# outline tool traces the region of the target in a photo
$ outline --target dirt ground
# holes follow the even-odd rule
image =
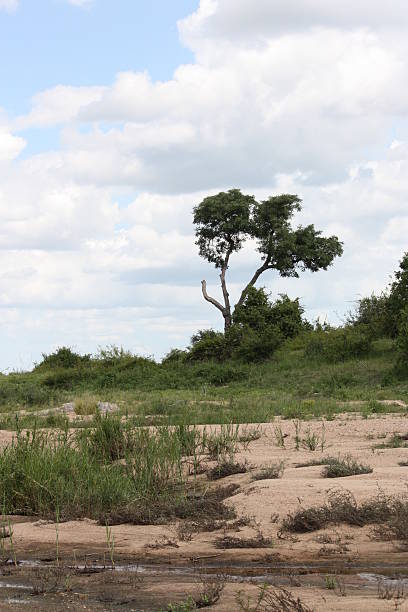
[[[17,561],[39,562],[38,567],[23,564],[16,568],[9,565],[0,570],[0,610],[165,610],[168,603],[184,600],[198,589],[202,574],[223,575],[225,586],[219,601],[210,609],[233,612],[248,609],[240,606],[236,598],[240,590],[254,602],[260,584],[265,582],[288,589],[315,611],[340,610],[408,610],[408,552],[397,543],[373,538],[371,528],[339,526],[296,536],[280,534],[280,523],[285,516],[299,508],[323,503],[332,488],[349,490],[358,501],[376,496],[380,492],[399,495],[408,492],[408,467],[400,467],[397,462],[408,461],[408,448],[373,449],[393,433],[407,434],[408,420],[405,415],[379,415],[365,419],[358,415],[347,413],[325,422],[323,431],[321,421],[303,422],[301,436],[305,436],[308,429],[325,438],[323,450],[295,449],[295,427],[291,421],[275,419],[274,423],[258,425],[262,435],[238,454],[237,460],[248,462],[249,472],[225,478],[219,483],[239,483],[239,491],[225,502],[235,507],[239,517],[251,517],[251,524],[228,533],[241,538],[252,537],[260,532],[273,541],[269,548],[218,550],[214,542],[224,531],[193,533],[180,530],[178,524],[162,526],[113,525],[115,571],[111,570],[112,560],[107,544],[106,529],[89,520],[65,522],[58,526],[59,556],[70,582],[70,588],[33,596],[33,585],[54,579],[53,570],[56,554],[56,525],[42,520],[13,517],[13,543]],[[322,466],[297,468],[296,465],[326,456],[343,456],[348,454],[372,467],[373,473],[337,479],[321,478]],[[285,462],[285,471],[281,479],[253,481],[251,475],[258,468],[281,461]],[[283,448],[277,445],[275,430],[281,427],[285,443]],[[0,444],[9,443],[12,433],[0,431]],[[86,565],[80,572],[71,570]],[[334,589],[331,578],[337,576]]]

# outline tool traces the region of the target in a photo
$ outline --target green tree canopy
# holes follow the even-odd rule
[[[242,291],[236,307],[242,305],[249,290],[266,270],[274,270],[284,277],[298,277],[300,271],[309,270],[313,272],[328,268],[336,257],[341,255],[343,251],[342,244],[336,236],[324,237],[313,225],[292,227],[291,222],[294,214],[301,210],[301,200],[297,195],[285,194],[270,197],[262,201],[256,201],[254,196],[242,194],[239,189],[233,189],[206,198],[194,208],[194,223],[196,227],[196,241],[200,255],[220,270],[220,279],[223,296],[223,304],[207,294],[206,280],[202,280],[202,292],[205,299],[216,307],[222,313],[226,330],[231,326],[233,313],[226,284],[226,275],[232,254],[239,251],[247,239],[255,239],[260,256],[260,265]]]

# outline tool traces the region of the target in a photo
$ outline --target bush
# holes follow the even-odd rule
[[[48,369],[71,368],[77,367],[80,363],[88,363],[90,360],[90,355],[81,356],[80,354],[76,353],[69,347],[60,347],[55,352],[48,355],[44,353],[42,355],[43,359],[41,363],[36,366],[35,369]]]
[[[392,334],[394,337],[400,334],[401,326],[401,320],[404,311],[407,312],[408,306],[408,253],[405,253],[402,260],[401,260],[399,269],[395,273],[395,278],[390,287],[389,300],[389,311],[390,323],[392,327]]]
[[[187,351],[182,350],[178,349],[171,349],[165,356],[162,360],[162,365],[166,364],[170,364],[177,363],[175,364],[183,363],[188,355]]]
[[[348,316],[348,323],[353,326],[364,326],[369,329],[370,335],[374,338],[391,337],[395,335],[393,323],[390,316],[390,308],[389,297],[386,293],[382,293],[378,296],[374,294],[368,297],[358,300],[356,310]]]
[[[234,324],[249,328],[262,334],[266,329],[274,329],[276,334],[282,336],[283,339],[293,338],[306,328],[308,325],[302,318],[304,311],[303,307],[299,304],[299,299],[291,300],[286,294],[280,294],[279,298],[273,303],[264,288],[257,289],[252,286],[248,291],[243,304],[235,309],[234,316]]]
[[[192,336],[190,349],[188,359],[192,361],[206,361],[211,360],[222,361],[226,356],[226,342],[224,334],[211,329],[206,330],[200,330]]]
[[[262,361],[270,358],[281,345],[284,339],[276,327],[270,327],[261,332],[257,332],[250,328],[245,328],[242,332],[242,338],[240,344],[232,350],[232,355],[236,358],[248,363],[253,362]]]
[[[333,363],[359,357],[366,355],[370,352],[372,345],[372,337],[367,327],[353,327],[347,326],[343,328],[331,329],[327,331],[321,330],[316,330],[310,333],[305,346],[305,356],[311,358]]]
[[[408,307],[401,311],[400,316],[398,333],[397,340],[397,351],[398,349],[397,367],[404,372],[408,372]]]

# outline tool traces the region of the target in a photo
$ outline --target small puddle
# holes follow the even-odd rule
[[[15,583],[15,584],[8,583],[0,581],[0,588],[11,589],[19,589],[32,591],[32,587],[28,585]]]

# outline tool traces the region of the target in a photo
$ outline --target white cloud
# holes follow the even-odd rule
[[[196,12],[179,22],[179,30],[185,43],[195,48],[208,47],[208,42],[215,39],[219,42],[230,41],[247,45],[262,41],[266,42],[270,36],[274,36],[287,32],[296,32],[312,27],[328,27],[342,29],[353,27],[369,27],[373,28],[402,27],[406,26],[408,15],[408,6],[405,0],[393,0],[391,8],[381,0],[332,0],[328,2],[324,0],[257,0],[255,4],[252,0],[201,0],[200,5]]]
[[[11,160],[15,158],[19,155],[26,145],[26,141],[21,137],[14,136],[3,128],[3,130],[0,124],[0,162]]]
[[[4,10],[7,12],[12,12],[16,10],[18,8],[19,4],[19,0],[0,0],[0,11]]]
[[[33,127],[48,127],[64,123],[76,118],[82,107],[87,105],[99,99],[104,89],[103,87],[73,87],[60,85],[56,87],[42,92],[35,95],[32,100],[32,108],[28,115],[22,116],[14,120],[13,125],[14,129],[18,130],[22,130]]]
[[[195,62],[179,67],[168,81],[153,81],[148,73],[120,72],[112,84],[95,87],[58,86],[35,95],[29,114],[1,123],[0,138],[0,306],[4,312],[4,332],[16,348],[30,337],[35,354],[57,344],[75,344],[83,350],[94,350],[96,344],[113,341],[146,352],[162,353],[175,343],[182,344],[196,328],[219,324],[218,313],[201,299],[199,282],[205,275],[213,292],[218,292],[217,272],[198,258],[192,227],[192,207],[209,193],[236,185],[260,198],[283,191],[297,193],[304,198],[304,210],[299,220],[340,236],[345,241],[345,254],[330,271],[295,279],[278,279],[273,273],[260,280],[276,293],[282,291],[301,297],[311,316],[326,312],[332,320],[343,313],[359,295],[383,288],[406,247],[408,175],[408,93],[402,85],[408,78],[408,44],[399,27],[407,9],[405,3],[395,1],[395,13],[378,2],[362,3],[311,1],[286,2],[257,0],[256,7],[247,0],[202,0],[199,11],[179,25],[183,38],[196,52]],[[18,156],[26,141],[15,132],[58,125],[61,129],[61,149],[18,160]],[[258,256],[249,247],[233,259],[229,273],[232,296],[237,296],[242,282],[249,277]],[[46,335],[49,346],[39,346]]]

